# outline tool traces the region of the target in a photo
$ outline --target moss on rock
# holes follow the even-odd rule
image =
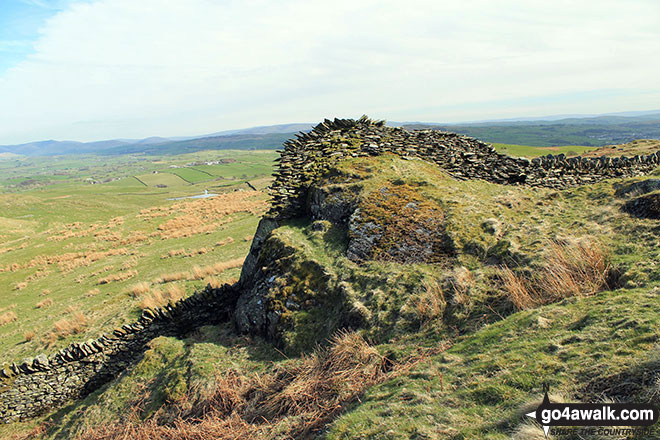
[[[444,210],[438,203],[423,196],[416,187],[400,182],[395,182],[369,193],[360,202],[350,221],[348,257],[355,261],[371,259],[404,263],[442,263],[455,254],[454,244],[446,233]]]

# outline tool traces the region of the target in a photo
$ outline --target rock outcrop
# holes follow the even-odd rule
[[[336,307],[345,307],[349,295],[342,291],[342,283],[325,269],[271,233],[288,220],[303,217],[316,222],[313,227],[317,230],[327,229],[323,222],[340,227],[346,234],[346,257],[356,262],[373,259],[403,263],[440,263],[453,257],[456,251],[450,238],[445,232],[443,206],[417,196],[414,188],[395,183],[372,192],[362,200],[359,177],[337,176],[336,164],[343,159],[394,154],[405,159],[421,159],[434,164],[455,179],[479,179],[502,185],[521,185],[559,189],[597,182],[610,178],[644,175],[660,165],[660,152],[649,155],[631,157],[566,158],[563,154],[532,159],[516,158],[497,153],[491,145],[466,136],[434,130],[409,131],[385,126],[384,121],[374,121],[364,116],[358,120],[346,119],[325,120],[308,133],[301,133],[284,144],[274,182],[271,189],[272,207],[261,222],[240,279],[241,293],[235,314],[237,328],[243,332],[260,334],[280,343],[287,328],[286,317],[288,312],[302,310],[306,313],[312,309],[303,305],[308,301],[330,296],[336,297]],[[315,296],[307,293],[307,287],[296,288],[298,280],[289,279],[295,269],[303,278],[309,272],[316,283],[311,290],[323,293]],[[485,233],[499,236],[503,227],[491,218],[482,225]],[[508,241],[488,251],[503,254],[516,252]],[[349,306],[343,316],[349,324],[360,321],[359,312],[352,314]]]

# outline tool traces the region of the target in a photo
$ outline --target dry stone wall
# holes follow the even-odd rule
[[[146,310],[136,322],[125,325],[95,340],[73,344],[48,357],[42,354],[33,359],[27,359],[20,363],[2,367],[0,371],[0,423],[7,423],[36,416],[59,406],[72,399],[83,397],[114,378],[140,358],[150,340],[158,336],[168,336],[183,335],[202,325],[213,324],[229,318],[238,297],[238,292],[233,286],[225,285],[217,289],[208,287],[203,291],[166,307],[153,310]]]
[[[660,165],[660,151],[647,156],[586,158],[580,157],[567,158],[562,154],[532,159],[516,158],[497,153],[491,145],[466,136],[435,130],[423,130],[409,131],[385,126],[384,121],[374,121],[364,116],[358,120],[346,119],[325,120],[308,133],[299,133],[296,138],[285,142],[271,191],[272,207],[267,216],[274,219],[292,218],[304,214],[308,190],[318,179],[338,161],[345,158],[393,153],[406,158],[417,158],[433,162],[455,178],[464,179],[480,179],[499,184],[524,185],[555,188],[559,189],[615,177],[626,177],[645,174]]]

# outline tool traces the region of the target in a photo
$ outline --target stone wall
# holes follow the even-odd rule
[[[409,131],[385,126],[383,121],[373,121],[364,116],[358,120],[346,119],[326,120],[315,127],[311,132],[298,134],[297,138],[285,142],[271,191],[272,207],[267,216],[276,219],[292,218],[304,214],[308,188],[338,161],[344,158],[394,153],[403,157],[414,157],[433,162],[455,178],[464,179],[480,179],[499,184],[524,185],[557,188],[559,189],[582,184],[593,183],[607,178],[632,176],[645,174],[660,165],[660,151],[647,156],[586,158],[581,157],[567,158],[563,154],[532,159],[516,158],[497,153],[491,145],[466,136],[435,130],[423,130]]]
[[[149,341],[158,336],[168,336],[183,335],[202,325],[213,324],[229,318],[230,313],[234,310],[238,292],[233,286],[225,285],[217,289],[208,288],[165,308],[144,311],[138,321],[123,326],[95,340],[73,344],[48,357],[42,354],[33,359],[26,359],[21,363],[3,367],[0,371],[0,422],[5,423],[30,418],[46,412],[72,399],[83,397],[114,378],[141,357]]]

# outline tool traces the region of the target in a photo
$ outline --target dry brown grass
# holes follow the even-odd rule
[[[211,248],[203,247],[201,248],[187,250],[183,249],[170,250],[167,254],[161,256],[162,260],[163,259],[171,258],[176,256],[191,257],[205,254],[214,250]]]
[[[183,280],[188,278],[188,273],[184,272],[177,272],[173,273],[161,274],[158,278],[154,280],[154,283],[159,284],[163,283],[167,283],[175,281]]]
[[[110,256],[127,255],[131,253],[127,248],[115,248],[104,251],[73,252],[56,255],[39,255],[31,260],[26,266],[27,268],[38,267],[45,267],[51,265],[57,265],[62,272],[69,272],[75,270],[76,268],[89,266],[97,261],[102,260]]]
[[[121,421],[91,428],[81,436],[81,440],[106,440],[122,438],[136,440],[159,439],[165,440],[240,439],[285,438],[307,438],[317,434],[349,404],[358,400],[367,388],[399,374],[426,358],[428,354],[421,354],[397,364],[387,360],[355,333],[341,333],[332,340],[330,346],[303,357],[298,362],[275,368],[269,373],[247,377],[230,370],[217,377],[214,388],[203,393],[196,389],[166,409],[167,416],[141,420],[139,411]],[[435,351],[447,349],[442,347]]]
[[[531,287],[528,287],[529,281],[525,278],[516,274],[509,268],[507,266],[502,267],[499,275],[502,281],[504,289],[509,299],[517,310],[523,310],[536,307],[542,303],[541,299]]]
[[[5,325],[18,320],[18,318],[17,314],[13,311],[9,311],[0,315],[0,325]]]
[[[560,297],[593,295],[606,286],[612,270],[609,255],[593,240],[584,239],[576,241],[555,241],[551,244],[545,257],[545,264],[539,287],[543,292],[553,292]]]
[[[138,275],[138,272],[134,270],[130,270],[128,271],[122,272],[114,274],[111,274],[103,278],[101,278],[96,282],[99,284],[108,284],[114,282],[124,281],[128,279]]]
[[[544,259],[543,267],[530,275],[516,274],[506,266],[501,268],[500,275],[504,290],[516,309],[523,310],[558,301],[571,296],[587,296],[592,295],[608,287],[608,281],[611,277],[613,269],[609,261],[609,255],[596,241],[586,238],[579,240],[572,240],[554,241],[549,244]]]
[[[23,268],[23,266],[17,263],[13,263],[9,265],[1,268],[0,267],[0,272],[15,272]]]
[[[153,291],[143,297],[138,305],[142,309],[153,309],[165,306],[166,305],[175,303],[185,296],[185,291],[180,285],[170,285],[163,291],[159,290]]]
[[[98,295],[100,293],[100,289],[96,288],[95,288],[88,291],[84,294],[84,297],[90,297]]]
[[[223,222],[206,223],[201,219],[194,215],[185,215],[169,220],[158,226],[158,235],[163,239],[171,239],[187,237],[199,234],[214,232]]]
[[[207,253],[213,250],[205,247],[201,247],[203,248],[192,249],[186,253],[186,257],[190,257],[198,255],[202,255]]]
[[[31,282],[45,277],[51,274],[52,272],[48,270],[38,270],[33,274],[27,277],[25,281],[27,282]]]
[[[41,439],[47,432],[50,422],[43,422],[42,423],[33,428],[24,430],[19,430],[19,432],[12,433],[8,433],[6,440],[28,440]]]
[[[244,258],[238,258],[223,262],[219,262],[212,265],[202,267],[198,266],[194,266],[190,273],[188,275],[188,280],[196,280],[203,279],[206,277],[219,274],[229,269],[241,267],[244,261]]]
[[[43,338],[43,342],[50,348],[60,339],[63,339],[70,335],[82,333],[89,324],[88,318],[81,312],[69,309],[70,317],[61,319],[55,322],[51,331]]]
[[[53,304],[53,300],[49,298],[45,299],[36,303],[35,306],[35,307],[39,309],[49,307]]]
[[[100,241],[115,242],[120,242],[122,239],[121,233],[116,231],[112,231],[107,229],[103,229],[98,231],[93,234],[96,240]]]
[[[414,309],[417,316],[422,324],[423,325],[437,318],[441,317],[445,306],[445,300],[443,291],[438,281],[436,280],[424,280],[422,291],[413,299]]]
[[[23,333],[24,340],[25,342],[29,342],[33,340],[34,339],[36,335],[36,331],[32,330],[28,330]]]
[[[138,256],[133,256],[129,258],[123,263],[120,269],[121,270],[126,270],[130,269],[134,267],[138,264],[139,260]]]
[[[138,243],[148,241],[150,236],[146,233],[141,231],[133,231],[129,236],[122,238],[119,242],[120,245],[130,245]]]
[[[234,239],[231,237],[226,237],[226,238],[217,242],[216,242],[215,246],[224,246],[233,242],[234,242]]]
[[[181,249],[173,249],[169,250],[167,254],[161,256],[162,259],[171,258],[172,258],[179,255],[184,255],[186,252],[184,248],[179,248]]]
[[[156,232],[151,235],[164,239],[170,239],[184,237],[213,232],[222,225],[230,221],[229,215],[241,212],[248,212],[254,215],[262,215],[267,205],[264,200],[258,200],[260,193],[239,191],[225,194],[209,199],[189,200],[176,203],[168,207],[161,207],[142,210],[137,217],[147,220],[162,217],[177,216],[167,220],[159,225]]]
[[[183,280],[187,280],[191,281],[204,279],[221,273],[229,269],[241,267],[244,261],[244,258],[237,258],[223,262],[219,262],[208,266],[194,266],[190,272],[179,272],[164,274],[153,280],[153,284],[160,284]]]
[[[219,279],[215,277],[211,277],[204,280],[208,283],[207,284],[211,286],[211,288],[216,288],[216,289],[222,286],[224,283],[219,280]]]
[[[141,282],[131,286],[130,291],[133,297],[138,297],[150,291],[150,284],[146,282]]]

